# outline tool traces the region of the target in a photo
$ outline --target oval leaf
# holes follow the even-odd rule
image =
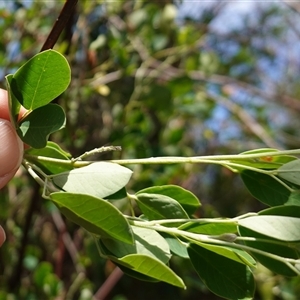
[[[96,162],[87,166],[75,169],[70,171],[55,175],[51,177],[54,184],[58,187],[62,189],[67,192],[77,193],[82,194],[86,194],[100,198],[104,198],[117,192],[127,184],[133,172],[129,169],[114,163],[106,162]]]
[[[136,254],[132,254],[124,257],[118,260],[118,262],[126,267],[131,269],[142,274],[153,278],[157,280],[162,281],[181,288],[186,288],[184,283],[181,278],[177,275],[167,266],[160,261],[147,255]]]
[[[168,219],[188,219],[189,217],[180,204],[175,200],[167,196],[156,194],[139,193],[137,195],[138,205],[143,213],[149,220]]]
[[[46,146],[49,135],[54,132],[57,131],[65,126],[65,114],[63,110],[59,105],[55,104],[50,104],[36,109],[27,115],[19,121],[19,127],[17,130],[17,132],[22,141],[27,144],[34,148],[43,148]]]
[[[66,217],[75,223],[81,226],[90,232],[102,236],[108,236],[129,244],[133,244],[133,236],[130,225],[119,210],[107,201],[88,195],[76,194],[72,193],[59,192],[50,194],[51,199],[59,208]]]
[[[283,216],[263,215],[259,215],[238,220],[239,225],[254,231],[273,238],[284,241],[291,242],[300,241],[300,218]]]
[[[291,193],[287,188],[282,185],[275,179],[267,175],[249,170],[246,170],[241,173],[241,177],[244,183],[252,195],[261,202],[266,204],[270,206],[274,206],[281,205],[288,202]]]
[[[200,204],[199,200],[194,194],[187,190],[175,185],[163,185],[165,186],[160,186],[150,187],[142,190],[137,193],[138,194],[145,193],[154,194],[158,194],[167,196],[179,202],[186,212],[190,215],[192,215],[199,208],[201,204]]]
[[[69,65],[65,57],[56,51],[52,50],[47,50],[36,55],[28,61],[21,67],[17,71],[14,75],[11,81],[11,89],[18,100],[26,109],[31,110],[44,106],[65,91],[69,84],[71,79],[71,73]]]
[[[212,292],[221,297],[228,299],[252,299],[255,290],[254,279],[249,267],[245,265],[215,253],[197,245],[191,244],[188,248],[188,252],[192,263],[197,273],[204,283]]]

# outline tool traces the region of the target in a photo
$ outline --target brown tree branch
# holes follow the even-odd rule
[[[53,48],[59,37],[64,28],[65,28],[68,21],[74,12],[75,7],[78,1],[79,0],[66,0],[66,1],[61,11],[59,16],[56,21],[44,44],[41,49],[41,52]]]

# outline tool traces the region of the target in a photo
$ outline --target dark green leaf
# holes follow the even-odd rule
[[[65,191],[69,192],[82,194],[86,194],[100,198],[105,198],[117,192],[127,184],[133,172],[129,169],[114,163],[106,162],[96,162],[87,166],[79,168],[52,176],[52,180],[55,185]]]
[[[75,223],[81,226],[90,232],[101,236],[110,237],[119,240],[128,244],[133,244],[133,235],[130,226],[127,221],[119,210],[107,201],[88,195],[84,195],[72,193],[59,192],[50,194],[51,199],[59,208],[66,217]]]
[[[47,50],[36,55],[25,63],[13,76],[11,83],[11,89],[18,100],[27,110],[34,110],[47,104],[66,90],[70,82],[71,76],[70,68],[66,59],[59,53],[53,50]]]
[[[192,243],[188,248],[188,252],[192,263],[196,271],[204,283],[212,292],[221,297],[234,300],[243,299],[252,299],[254,294],[255,285],[253,276],[248,266],[222,256]]]
[[[274,206],[281,205],[287,202],[289,198],[291,192],[287,188],[282,185],[275,179],[267,175],[249,170],[246,170],[241,173],[241,177],[244,183],[252,195],[260,201],[270,206]]]
[[[140,193],[136,195],[138,200],[138,205],[141,210],[146,217],[150,220],[165,219],[187,219],[189,218],[187,214],[179,203],[175,200],[167,196],[156,194]]]
[[[53,104],[49,104],[47,105],[36,109],[27,115],[19,121],[19,127],[17,132],[22,141],[27,144],[34,148],[42,148],[46,147],[48,137],[52,133],[59,130],[65,126],[65,115],[63,109],[59,105]]]
[[[198,199],[194,194],[189,191],[178,186],[172,185],[166,185],[162,186],[156,186],[144,189],[138,192],[137,194],[145,193],[152,194],[158,194],[167,196],[179,202],[186,212],[190,215],[192,215],[200,206],[201,205]]]
[[[125,187],[121,188],[120,190],[113,194],[108,196],[104,197],[104,199],[109,200],[118,200],[123,199],[127,197],[127,192]]]

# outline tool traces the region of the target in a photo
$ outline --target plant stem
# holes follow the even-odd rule
[[[225,241],[216,237],[211,236],[202,234],[198,234],[185,231],[172,227],[166,227],[156,224],[149,227],[148,222],[138,221],[128,221],[133,225],[139,227],[155,230],[160,232],[164,232],[172,235],[179,236],[189,240],[194,243],[197,242],[210,244],[214,244],[220,246],[224,246],[243,250],[254,253],[259,254],[264,256],[281,262],[288,266],[292,270],[297,274],[300,275],[300,271],[292,265],[297,263],[296,259],[287,258],[279,256],[275,254],[269,253],[262,250],[250,247],[242,244],[238,244],[231,242]]]
[[[151,226],[167,224],[178,223],[199,223],[197,224],[205,223],[203,224],[212,223],[223,223],[221,224],[227,223],[235,225],[237,225],[237,222],[236,222],[231,219],[214,219],[206,218],[203,218],[199,219],[168,219],[160,220],[148,221],[144,221],[145,224],[147,224],[147,226]],[[127,217],[128,220],[137,221],[141,221],[141,219],[129,217]]]
[[[300,149],[291,150],[281,151],[273,152],[275,151],[261,153],[249,154],[225,155],[204,156],[184,157],[156,157],[137,159],[132,159],[110,160],[108,162],[116,163],[121,165],[140,164],[144,164],[148,165],[155,164],[169,164],[190,163],[194,164],[205,163],[219,164],[219,165],[231,167],[241,168],[263,173],[269,175],[276,175],[277,171],[275,170],[266,170],[253,167],[242,164],[235,162],[231,162],[230,160],[254,160],[265,157],[269,157],[285,155],[300,155]],[[48,162],[55,163],[62,166],[67,165],[69,166],[72,165],[76,168],[86,166],[94,162],[95,161],[80,161],[75,159],[71,160],[65,160],[42,156],[38,156],[26,154],[23,156],[29,161],[35,161]],[[264,162],[262,161],[256,161],[259,162]]]
[[[73,13],[78,0],[66,0],[66,1],[61,11],[59,16],[56,21],[53,27],[44,44],[41,49],[41,52],[50,49],[52,49],[57,41],[61,33],[66,26],[67,23]]]
[[[127,159],[113,160],[109,160],[109,162],[117,163],[122,165],[135,164],[167,164],[190,163],[199,163],[217,161],[222,161],[222,163],[227,164],[229,160],[242,160],[257,159],[265,157],[270,157],[286,155],[300,155],[300,149],[296,149],[292,150],[279,151],[275,152],[274,151],[261,153],[249,154],[222,155],[203,156],[185,157],[170,156],[164,157],[156,157],[136,159]],[[63,160],[49,157],[41,156],[30,155],[25,153],[24,157],[29,160],[42,161],[55,162],[62,165],[72,165],[72,164],[76,167],[80,167],[85,166],[94,162],[95,161],[85,161]],[[259,162],[264,162],[262,161],[256,161]],[[93,152],[96,150],[92,150]]]

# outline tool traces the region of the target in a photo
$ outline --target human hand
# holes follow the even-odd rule
[[[9,120],[8,96],[5,90],[0,89],[0,189],[5,186],[8,182],[14,175],[18,169],[20,165],[22,160],[23,152],[24,147],[22,142],[17,135],[12,125]],[[0,225],[0,248],[4,242],[6,237],[3,229]]]

